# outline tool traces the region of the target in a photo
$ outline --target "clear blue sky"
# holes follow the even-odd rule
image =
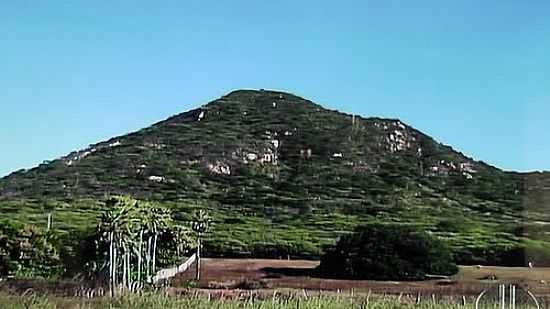
[[[333,109],[370,116],[396,117],[471,156],[505,169],[524,170],[550,169],[550,1],[544,0],[312,1],[28,1],[0,1],[0,175],[58,157],[104,139],[136,130],[176,113],[185,111],[238,88],[265,88],[289,91],[311,99]]]

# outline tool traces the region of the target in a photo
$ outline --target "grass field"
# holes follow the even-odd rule
[[[91,300],[85,299],[30,296],[13,296],[5,294],[0,294],[0,307],[4,309],[97,309],[109,308],[134,309],[172,309],[181,308],[214,309],[252,308],[267,309],[273,308],[284,309],[310,309],[370,308],[374,309],[411,308],[427,309],[432,308],[443,308],[447,309],[460,308],[467,309],[475,307],[470,305],[435,303],[426,302],[418,304],[397,301],[396,299],[370,299],[365,297],[357,298],[347,298],[327,296],[304,298],[295,298],[287,299],[283,298],[256,300],[251,298],[246,300],[210,299],[203,297],[179,298],[157,294],[150,294],[139,296],[128,296],[112,298],[96,298]]]

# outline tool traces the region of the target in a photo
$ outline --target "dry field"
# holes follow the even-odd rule
[[[474,297],[482,291],[502,283],[512,283],[526,287],[538,296],[550,297],[550,268],[540,268],[476,267],[472,266],[462,267],[459,273],[451,278],[444,280],[412,281],[389,282],[361,280],[336,280],[316,277],[313,271],[319,263],[315,261],[297,260],[239,259],[203,259],[202,276],[197,288],[190,291],[187,282],[194,277],[194,268],[172,280],[169,292],[177,294],[197,293],[211,295],[221,295],[221,298],[232,295],[238,296],[243,290],[254,289],[256,294],[269,296],[276,292],[302,295],[306,289],[308,295],[314,295],[322,291],[323,295],[353,294],[358,296],[363,295],[402,295],[413,298],[420,295],[424,298],[429,298],[433,295],[440,297]],[[16,280],[0,281],[0,291],[19,295],[29,290],[39,295],[56,295],[61,297],[74,296],[76,291],[92,284],[83,282],[63,281]]]
[[[538,295],[550,295],[550,268],[495,267],[483,266],[485,267],[467,266],[461,267],[460,272],[448,280],[435,280],[408,282],[387,282],[360,280],[338,280],[319,278],[313,274],[313,270],[319,263],[315,261],[294,260],[227,259],[203,259],[202,276],[199,284],[200,288],[218,288],[231,287],[243,281],[256,281],[266,288],[282,288],[316,290],[341,290],[372,291],[372,293],[386,293],[390,294],[411,293],[450,295],[474,295],[489,287],[502,283],[513,283],[526,287]],[[194,268],[181,275],[173,282],[173,286],[182,286],[187,279],[193,278]]]

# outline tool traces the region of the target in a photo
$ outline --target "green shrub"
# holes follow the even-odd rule
[[[331,277],[354,279],[394,280],[411,280],[424,279],[426,274],[449,275],[455,274],[459,270],[454,263],[450,249],[440,240],[412,226],[400,225],[371,224],[357,228],[355,233],[342,237],[334,247],[328,249],[322,257],[319,269],[321,275]]]
[[[11,232],[6,229],[2,226],[0,226],[0,277],[10,274],[14,270],[15,266],[14,256],[15,250],[16,245],[13,239],[15,232]]]
[[[0,276],[9,275],[15,275],[19,277],[30,277],[53,278],[60,276],[63,270],[63,268],[57,247],[57,242],[56,235],[51,232],[41,230],[33,226],[27,226],[23,227],[14,224],[0,223]]]

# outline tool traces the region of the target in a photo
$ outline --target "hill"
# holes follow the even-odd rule
[[[193,208],[208,208],[214,215],[216,226],[206,247],[210,255],[272,257],[283,255],[317,258],[323,245],[333,243],[337,237],[352,230],[358,224],[369,222],[400,222],[418,225],[450,242],[459,260],[466,263],[485,262],[502,264],[520,251],[526,256],[525,250],[538,252],[548,244],[547,226],[550,222],[546,205],[550,198],[550,175],[546,173],[520,173],[503,171],[464,155],[396,119],[366,118],[328,110],[306,99],[287,93],[272,91],[237,90],[196,109],[174,116],[131,134],[113,138],[28,170],[18,171],[0,180],[0,209],[6,219],[27,223],[44,224],[46,212],[53,210],[56,227],[65,232],[92,228],[101,206],[96,202],[111,194],[129,194],[137,198],[156,200],[173,208],[180,220],[185,220]]]

